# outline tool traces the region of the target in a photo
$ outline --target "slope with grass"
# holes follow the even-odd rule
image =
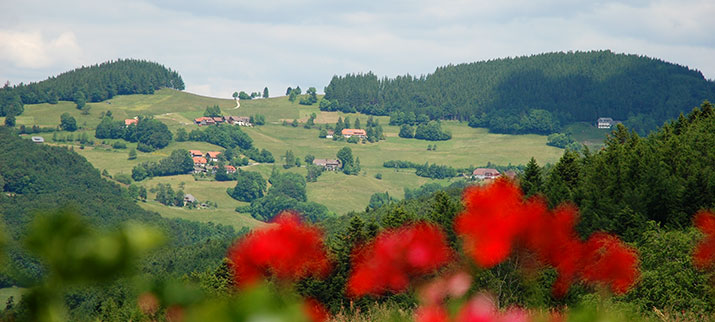
[[[306,106],[290,102],[287,97],[241,101],[238,110],[234,100],[205,97],[170,89],[161,89],[150,95],[117,96],[104,102],[90,103],[90,112],[87,116],[76,110],[73,103],[27,105],[24,114],[18,118],[18,125],[56,126],[62,113],[67,112],[75,117],[81,129],[91,137],[103,113],[110,110],[115,119],[130,118],[139,115],[152,115],[166,124],[174,132],[181,127],[188,131],[197,128],[192,119],[202,116],[206,106],[219,105],[224,115],[247,116],[259,114],[266,116],[267,125],[241,128],[253,139],[255,147],[268,149],[276,158],[276,165],[283,171],[290,171],[305,175],[305,167],[283,170],[281,158],[289,148],[302,161],[307,154],[320,158],[334,158],[341,147],[350,146],[354,156],[360,158],[362,170],[357,176],[349,176],[339,173],[326,172],[314,183],[308,183],[307,192],[310,200],[321,203],[337,214],[364,209],[373,193],[386,192],[398,198],[403,197],[404,188],[416,188],[425,183],[436,182],[447,185],[449,180],[435,180],[416,176],[413,170],[404,169],[396,170],[382,167],[383,162],[389,160],[407,160],[419,163],[426,162],[460,167],[479,166],[491,162],[495,164],[525,164],[532,155],[540,164],[553,163],[560,157],[563,150],[545,145],[547,137],[538,135],[509,135],[488,133],[486,129],[468,127],[466,122],[444,121],[442,126],[453,133],[453,139],[436,143],[437,149],[429,152],[426,147],[435,143],[398,137],[399,127],[388,125],[390,117],[380,116],[374,118],[383,126],[386,140],[371,144],[355,144],[318,138],[318,128],[308,129],[281,125],[284,120],[306,121],[312,112],[316,114],[315,123],[319,126],[325,124],[334,125],[339,117],[359,118],[364,125],[369,117],[360,113],[321,112],[316,105]],[[243,226],[253,227],[259,223],[246,214],[235,213],[234,208],[245,204],[229,197],[224,190],[236,182],[196,181],[189,175],[149,179],[138,183],[149,189],[160,183],[171,183],[174,190],[184,181],[185,192],[193,194],[200,200],[209,200],[218,203],[215,209],[188,210],[164,206],[154,201],[151,192],[147,203],[139,203],[145,209],[155,211],[166,217],[227,224],[239,228]],[[127,160],[129,150],[137,145],[126,141],[127,149],[111,149],[112,140],[106,140],[107,145],[101,145],[103,140],[94,139],[95,144],[79,149],[79,143],[52,142],[52,134],[42,133],[49,144],[75,144],[75,150],[100,170],[106,169],[110,175],[130,174],[133,167],[141,162],[156,161],[167,156],[175,149],[197,149],[203,151],[222,151],[221,147],[203,142],[171,142],[168,147],[151,153],[138,152],[137,159]],[[269,177],[274,165],[261,164],[244,167],[244,170],[259,171],[265,178]],[[383,175],[381,180],[374,178],[377,173]],[[65,136],[68,132],[58,132],[58,136]]]

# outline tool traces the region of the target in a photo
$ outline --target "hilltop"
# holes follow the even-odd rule
[[[598,117],[609,117],[623,122],[642,133],[652,129],[700,104],[703,100],[715,98],[715,82],[705,79],[701,72],[680,65],[649,57],[614,53],[609,51],[550,53],[438,67],[434,73],[419,77],[407,75],[394,78],[379,78],[371,73],[334,76],[325,90],[325,97],[332,104],[325,104],[326,108],[343,111],[356,111],[377,115],[391,115],[398,112],[427,115],[431,119],[452,119],[469,120],[474,127],[486,127],[496,133],[532,133],[549,134],[572,122],[594,123]]]

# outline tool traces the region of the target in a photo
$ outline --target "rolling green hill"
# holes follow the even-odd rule
[[[376,117],[384,129],[386,139],[373,144],[353,144],[317,138],[319,130],[281,125],[284,120],[306,121],[311,113],[316,113],[316,124],[334,124],[339,117],[359,118],[364,125],[368,115],[320,111],[317,105],[309,106],[292,103],[285,97],[241,101],[238,110],[234,100],[205,97],[171,89],[161,89],[150,95],[136,95],[116,96],[106,101],[87,104],[91,107],[89,115],[84,115],[70,102],[60,102],[56,105],[44,104],[27,105],[25,113],[17,118],[18,125],[52,127],[59,124],[60,115],[66,112],[75,117],[80,128],[79,133],[86,132],[91,139],[102,115],[110,110],[115,119],[131,118],[140,115],[152,115],[163,122],[174,132],[181,127],[189,131],[198,127],[192,123],[194,118],[202,116],[206,106],[219,105],[224,115],[248,116],[258,114],[266,116],[267,125],[243,129],[253,140],[256,147],[269,149],[277,159],[276,165],[282,166],[281,156],[291,149],[301,161],[308,153],[318,158],[333,158],[342,147],[349,146],[360,159],[362,170],[358,176],[348,176],[341,173],[324,173],[315,183],[308,183],[307,190],[309,200],[326,205],[330,211],[340,214],[366,208],[372,193],[387,192],[400,199],[406,187],[413,189],[430,182],[449,184],[447,179],[437,180],[416,176],[413,169],[390,169],[381,167],[384,161],[397,159],[421,163],[427,162],[462,167],[485,165],[489,162],[496,164],[525,164],[532,155],[542,164],[557,161],[563,150],[545,145],[547,137],[538,135],[509,135],[488,133],[487,129],[471,128],[466,124],[455,121],[443,122],[445,128],[452,132],[454,139],[437,143],[436,151],[426,151],[429,142],[398,137],[399,127],[388,125],[389,117]],[[246,214],[235,213],[235,208],[247,204],[230,198],[225,192],[226,188],[234,186],[236,182],[195,181],[191,175],[152,178],[138,183],[150,189],[161,183],[169,183],[176,189],[183,181],[186,193],[191,193],[201,200],[207,200],[218,203],[217,209],[189,210],[165,206],[153,201],[153,193],[149,193],[149,202],[138,204],[145,209],[155,211],[168,218],[178,218],[231,225],[238,229],[244,226],[253,227],[259,223]],[[53,142],[51,133],[42,133],[49,144],[74,145],[74,150],[100,170],[106,170],[110,175],[129,174],[135,165],[148,161],[156,161],[167,156],[175,149],[197,149],[203,151],[223,151],[221,147],[203,142],[171,142],[168,147],[149,153],[139,152],[136,160],[127,160],[128,150],[136,147],[136,143],[126,142],[128,149],[114,149],[109,145],[116,140],[105,140],[108,145],[102,145],[102,140],[94,139],[94,145],[86,144],[82,150],[78,142]],[[247,165],[244,170],[258,171],[267,179],[274,165],[269,164]],[[305,175],[307,170],[303,167],[285,170]],[[56,136],[63,137],[68,132],[57,132]],[[377,173],[383,175],[381,180],[374,178]]]

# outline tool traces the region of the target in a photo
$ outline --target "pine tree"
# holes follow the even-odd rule
[[[526,166],[523,176],[521,179],[520,184],[525,196],[528,197],[535,194],[543,192],[543,181],[542,177],[541,170],[535,159],[532,157]]]

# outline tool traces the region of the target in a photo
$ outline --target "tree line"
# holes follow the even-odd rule
[[[166,147],[172,139],[173,135],[165,124],[148,116],[139,116],[136,124],[125,125],[124,120],[114,120],[111,114],[103,117],[101,122],[97,126],[95,130],[95,137],[99,139],[123,139],[130,142],[138,142],[137,149],[143,152],[149,152]]]
[[[492,132],[509,133],[531,133],[548,134],[558,131],[560,126],[573,122],[594,122],[599,117],[610,117],[635,127],[649,130],[704,100],[715,98],[715,84],[705,79],[701,72],[679,65],[643,56],[619,54],[608,51],[551,53],[439,67],[434,73],[418,77],[408,75],[391,78],[379,78],[373,73],[334,76],[325,90],[325,96],[321,103],[328,110],[347,112],[359,112],[375,115],[389,115],[398,112],[426,115],[430,120],[449,119],[469,121],[472,126],[488,127]]]
[[[85,66],[51,77],[46,80],[34,83],[25,84],[21,83],[13,86],[6,84],[0,91],[0,116],[19,115],[24,111],[24,104],[36,104],[45,103],[56,104],[59,100],[76,102],[79,109],[87,102],[97,102],[109,99],[117,95],[142,94],[153,94],[155,90],[162,88],[184,89],[184,82],[178,73],[157,63],[143,60],[129,59],[119,60],[89,66]]]

